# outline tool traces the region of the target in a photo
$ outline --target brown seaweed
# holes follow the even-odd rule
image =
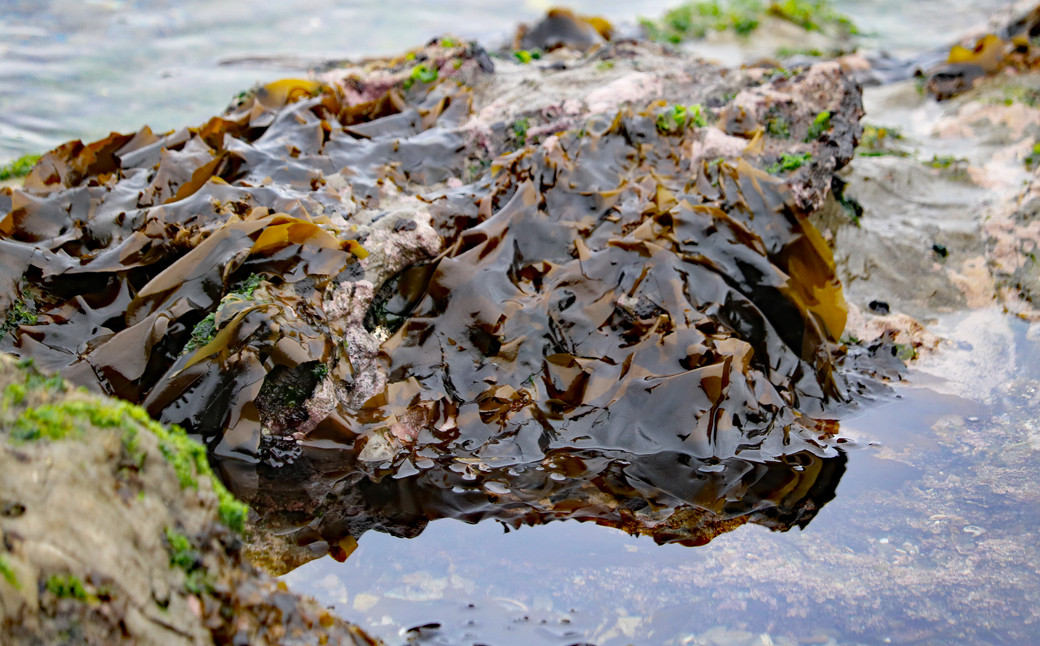
[[[956,44],[951,48],[946,62],[924,74],[924,87],[939,101],[954,97],[971,89],[977,80],[1007,69],[1024,71],[1040,69],[1040,46],[1037,39],[1040,34],[1040,7],[1034,7],[1030,12],[1010,22],[996,33],[989,33],[965,44]]]
[[[690,154],[704,130],[662,131],[656,124],[661,104],[653,102],[601,115],[515,150],[473,136],[473,88],[491,75],[482,49],[433,43],[416,55],[374,64],[371,80],[350,75],[336,82],[287,80],[260,88],[199,128],[111,136],[95,144],[68,143],[41,159],[0,220],[6,285],[25,280],[39,293],[36,324],[17,326],[0,345],[86,386],[143,404],[155,417],[205,439],[233,491],[251,503],[265,525],[313,555],[340,547],[370,528],[413,536],[432,518],[496,519],[514,526],[570,518],[610,525],[665,541],[696,545],[749,520],[779,529],[803,525],[832,497],[845,460],[827,440],[834,427],[809,417],[851,396],[838,362],[846,309],[829,250],[807,218],[821,178],[848,160],[858,134],[859,98],[850,84],[833,89],[848,110],[813,146],[818,156],[801,191],[761,170],[780,143],[764,149],[761,128],[750,127],[745,155],[709,163]],[[431,224],[439,235],[439,254],[413,242]],[[468,185],[458,181],[491,152],[495,161]],[[378,352],[366,355],[351,344],[382,339]],[[439,72],[432,80],[414,80],[417,63]],[[717,111],[722,128],[739,109],[732,106]],[[365,279],[382,275],[367,301]],[[429,223],[397,214],[428,211]]]

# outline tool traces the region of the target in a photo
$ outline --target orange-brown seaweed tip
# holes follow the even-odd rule
[[[1040,34],[1040,7],[1036,7],[1019,19],[1010,22],[999,33],[988,33],[978,38],[955,45],[951,48],[946,62],[923,74],[924,87],[938,100],[945,100],[961,94],[971,89],[979,79],[1008,71],[1014,73],[1040,69],[1040,46],[1036,37]]]
[[[242,96],[223,114],[196,128],[112,136],[88,145],[72,141],[43,156],[22,187],[0,192],[1,291],[26,295],[36,317],[6,333],[1,347],[89,387],[141,404],[154,416],[206,439],[231,487],[294,544],[333,545],[373,528],[410,536],[438,516],[527,524],[574,517],[653,536],[658,541],[697,544],[748,520],[781,529],[804,524],[832,496],[845,462],[809,417],[851,397],[856,387],[838,363],[846,308],[829,249],[807,218],[826,199],[832,173],[850,159],[862,116],[858,87],[835,65],[824,64],[776,79],[752,69],[726,72],[655,44],[609,43],[585,20],[616,64],[597,85],[581,85],[595,61],[578,56],[555,71],[492,58],[478,46],[432,44],[406,57],[334,68],[317,80],[280,80]],[[764,133],[763,122],[785,114],[797,136],[783,141]],[[513,73],[533,74],[526,104],[501,99],[518,89]],[[791,151],[807,162],[799,169],[765,172]],[[821,108],[829,111],[828,127],[813,140],[805,132]],[[639,71],[622,63],[639,56]]]

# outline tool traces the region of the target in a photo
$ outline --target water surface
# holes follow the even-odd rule
[[[359,547],[343,565],[327,559],[310,563],[285,577],[294,588],[313,595],[393,644],[421,634],[429,643],[662,644],[1020,644],[1040,641],[1037,602],[1040,598],[1040,476],[1033,467],[1040,450],[1040,330],[992,311],[947,317],[935,327],[952,341],[942,360],[927,360],[895,389],[894,397],[852,414],[841,422],[850,460],[835,497],[804,530],[779,533],[748,525],[700,547],[664,546],[589,524],[566,522],[508,532],[494,522],[470,526],[454,521],[435,521],[415,540],[402,540],[371,532],[360,538]],[[1015,376],[1001,384],[991,381],[995,369]]]
[[[203,121],[223,110],[232,96],[256,83],[301,73],[327,59],[398,53],[443,32],[490,41],[505,39],[520,21],[533,21],[551,3],[546,0],[511,2],[503,0],[349,0],[266,0],[246,3],[223,0],[0,0],[0,163],[27,153],[40,153],[70,139],[94,140],[114,131],[133,132],[146,122],[157,132]],[[953,35],[983,20],[993,9],[1007,5],[1006,0],[928,0],[917,2],[846,0],[834,3],[863,27],[869,46],[904,54],[944,45]],[[676,3],[666,0],[644,0],[637,5],[621,0],[573,0],[564,4],[582,12],[600,14],[616,21],[633,23],[637,13],[654,17]]]

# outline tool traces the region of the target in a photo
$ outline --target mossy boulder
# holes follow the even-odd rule
[[[358,629],[329,614],[310,600],[301,599],[243,559],[240,533],[247,510],[212,475],[203,448],[178,429],[159,426],[138,407],[69,387],[61,378],[41,374],[31,363],[0,354],[0,643],[173,644],[228,643],[374,643]]]

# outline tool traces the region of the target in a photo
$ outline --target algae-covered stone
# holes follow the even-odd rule
[[[34,291],[37,321],[14,326],[0,346],[58,370],[79,384],[131,401],[206,441],[233,491],[263,511],[275,533],[311,554],[339,554],[368,528],[410,535],[441,515],[532,523],[573,516],[672,541],[698,544],[749,519],[781,529],[804,524],[831,495],[845,463],[811,416],[848,399],[855,389],[838,367],[846,310],[830,251],[808,218],[830,192],[832,174],[852,158],[862,114],[859,87],[836,63],[782,71],[767,67],[728,70],[659,44],[612,41],[598,33],[585,49],[559,42],[537,59],[492,58],[476,44],[436,41],[398,57],[337,64],[313,79],[288,79],[255,89],[205,125],[159,136],[146,129],[84,145],[73,141],[43,156],[21,189],[8,192],[12,208],[0,223],[0,242],[11,245]],[[414,501],[401,511],[383,503],[398,496]],[[94,197],[61,206],[88,188]]]
[[[0,605],[0,642],[7,644],[35,643],[142,644],[255,643],[372,643],[359,631],[259,574],[241,556],[241,538],[229,525],[241,525],[246,511],[211,474],[203,448],[176,429],[163,428],[134,406],[72,388],[61,379],[39,373],[32,364],[0,354]]]

